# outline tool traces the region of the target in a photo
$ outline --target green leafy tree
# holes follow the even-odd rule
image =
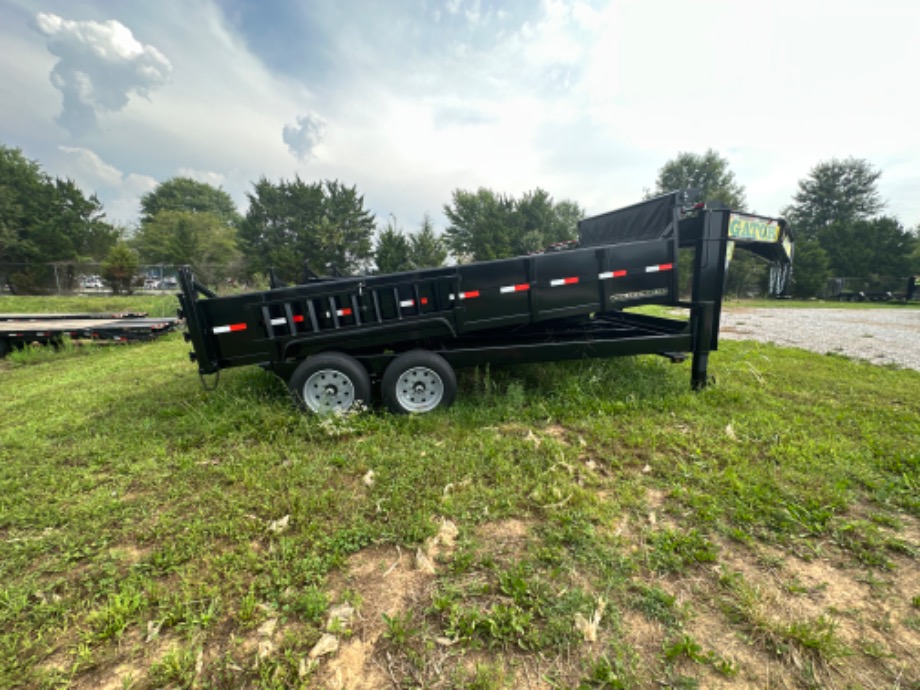
[[[791,285],[791,293],[795,297],[804,299],[821,295],[826,287],[831,276],[830,263],[827,254],[817,240],[804,238],[796,241],[795,247],[794,264]]]
[[[54,262],[59,264],[101,259],[118,238],[120,231],[105,221],[102,205],[94,194],[87,197],[71,180],[48,177],[36,162],[26,159],[20,150],[0,145],[0,261],[5,283],[21,291],[42,291],[42,283],[51,275],[41,264]],[[63,275],[73,278],[73,271],[65,271]]]
[[[836,222],[824,228],[820,235],[820,243],[826,252],[835,275],[842,277],[863,277],[876,276],[903,277],[912,271],[911,255],[917,246],[917,241],[913,234],[903,228],[896,218],[881,217],[870,220],[860,220],[848,223]]]
[[[718,201],[735,210],[744,211],[747,206],[744,187],[737,182],[727,160],[709,148],[705,153],[699,154],[688,152],[681,152],[673,159],[667,162],[659,171],[653,191],[646,194],[648,198],[673,191],[693,188],[700,190],[702,199],[708,201]]]
[[[435,233],[430,217],[426,214],[423,218],[419,231],[409,237],[409,255],[413,267],[419,269],[440,267],[444,265],[448,256],[448,250],[445,241]]]
[[[122,241],[114,245],[109,251],[102,265],[101,276],[115,294],[132,294],[134,282],[137,276],[139,267],[139,260],[135,251]]]
[[[519,199],[496,193],[490,189],[481,188],[475,192],[455,189],[451,203],[443,208],[451,224],[446,229],[446,242],[450,250],[461,260],[489,260],[527,254],[541,249],[553,243],[576,238],[577,222],[584,214],[578,205],[570,201],[555,203],[545,190],[537,189],[526,193]]]
[[[799,239],[813,240],[820,245],[828,258],[830,276],[860,279],[853,287],[885,287],[885,276],[893,287],[912,270],[910,257],[917,247],[916,236],[903,228],[895,218],[879,216],[885,205],[877,186],[882,173],[865,160],[852,158],[823,161],[812,169],[807,177],[799,182],[793,203],[785,210]],[[797,280],[803,280],[803,267],[796,266]]]
[[[784,212],[800,237],[820,240],[823,230],[835,224],[844,224],[868,219],[880,213],[885,206],[876,185],[882,173],[866,161],[852,157],[844,160],[834,159],[820,163],[813,168],[805,179],[799,181],[797,190],[793,197],[793,203]]]
[[[174,177],[160,184],[152,191],[141,196],[141,221],[142,225],[153,220],[161,211],[182,211],[192,213],[205,213],[217,218],[226,225],[237,226],[241,219],[233,200],[225,190],[185,177]]]
[[[364,208],[364,199],[356,190],[337,181],[326,181],[307,184],[296,175],[293,180],[273,183],[263,177],[253,185],[253,191],[248,194],[250,205],[240,230],[239,245],[249,272],[263,272],[273,266],[283,280],[293,281],[300,278],[305,260],[317,272],[322,272],[331,264],[347,274],[366,269],[373,255],[372,240],[375,224],[374,216]]]
[[[196,274],[208,283],[231,275],[241,256],[237,247],[237,228],[209,212],[195,212],[179,210],[162,210],[142,224],[132,243],[145,263],[192,266]]]
[[[378,273],[391,273],[409,270],[413,268],[410,252],[410,242],[401,231],[397,229],[395,223],[388,223],[386,228],[381,232],[376,243],[375,258]]]

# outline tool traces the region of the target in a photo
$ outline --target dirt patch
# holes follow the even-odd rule
[[[357,605],[350,637],[344,638],[337,652],[326,661],[321,660],[318,678],[321,687],[368,689],[383,687],[390,683],[388,667],[378,652],[378,646],[387,629],[386,617],[393,618],[410,611],[424,610],[431,600],[436,564],[440,559],[448,558],[453,551],[458,533],[454,523],[443,519],[435,537],[431,538],[414,554],[402,548],[372,548],[355,554],[348,560],[343,575],[331,583],[331,600],[340,601],[347,590]]]
[[[384,614],[392,617],[421,604],[422,597],[430,594],[431,576],[417,569],[412,552],[399,548],[371,548],[355,554],[348,560],[342,576],[332,583],[331,600],[339,601],[347,589],[357,602],[357,616],[353,623],[352,637],[343,641],[337,653],[326,661],[321,661],[318,675],[319,687],[368,689],[383,687],[390,683],[383,668],[374,661],[375,648],[386,628]]]
[[[758,546],[754,552],[729,542],[722,542],[722,573],[740,573],[745,584],[743,590],[727,593],[724,587],[713,594],[729,607],[738,607],[737,615],[748,617],[741,627],[749,627],[752,640],[762,640],[759,669],[772,674],[791,673],[802,682],[802,671],[810,664],[815,677],[833,686],[891,687],[895,684],[920,680],[920,634],[903,623],[910,615],[910,592],[917,583],[916,563],[912,561],[892,572],[873,571],[850,566],[843,556],[806,561],[766,546]],[[783,665],[774,669],[771,663],[770,647],[787,649]],[[834,650],[830,658],[816,657],[808,644],[815,644],[815,650]],[[759,562],[773,565],[766,570]]]

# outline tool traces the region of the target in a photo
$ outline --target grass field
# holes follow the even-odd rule
[[[325,419],[303,416],[291,406],[284,383],[256,368],[225,371],[216,392],[203,391],[179,333],[154,342],[132,346],[17,353],[0,364],[0,687],[146,688],[161,687],[689,688],[736,687],[919,688],[920,673],[920,374],[749,342],[724,342],[709,366],[718,383],[699,394],[689,392],[690,366],[644,357],[461,372],[459,401],[449,411],[399,418],[379,410]],[[161,309],[171,315],[176,305],[169,300],[149,308],[121,301],[97,307],[43,300],[49,310]],[[0,311],[39,311],[38,305],[3,299]]]

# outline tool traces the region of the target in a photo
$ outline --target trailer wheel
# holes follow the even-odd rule
[[[299,405],[317,414],[325,414],[348,411],[360,405],[367,405],[370,399],[371,387],[369,375],[365,368],[354,358],[342,353],[330,352],[311,356],[298,366],[289,380],[289,388]]]
[[[425,350],[413,350],[400,355],[390,363],[384,373],[381,384],[382,397],[389,410],[395,413],[423,413],[451,405],[456,395],[456,376],[450,364],[441,356]]]

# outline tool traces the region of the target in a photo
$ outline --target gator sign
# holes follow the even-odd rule
[[[735,240],[759,242],[778,242],[781,234],[779,222],[770,220],[737,214],[731,214],[729,222],[728,237]]]

